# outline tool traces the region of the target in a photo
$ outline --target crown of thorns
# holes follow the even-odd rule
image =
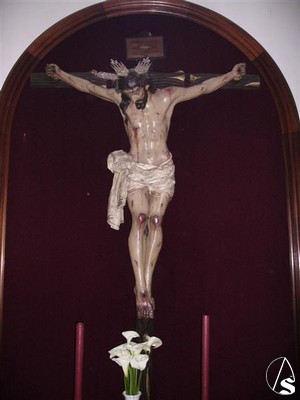
[[[101,78],[107,80],[115,81],[119,79],[121,77],[127,77],[130,71],[129,70],[123,63],[116,60],[111,59],[110,64],[113,69],[114,69],[115,73],[101,72],[95,72],[94,74],[99,78]],[[151,65],[151,61],[148,56],[139,61],[137,65],[132,69],[139,75],[143,75],[147,74]]]

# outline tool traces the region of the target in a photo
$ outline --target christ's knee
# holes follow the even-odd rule
[[[150,218],[150,226],[155,229],[156,229],[160,227],[161,227],[162,221],[162,216],[158,215],[152,215]]]
[[[140,225],[145,224],[145,223],[147,219],[147,218],[146,214],[142,213],[141,212],[138,216],[138,221]]]
[[[133,215],[133,221],[137,226],[139,229],[144,228],[147,222],[147,218],[148,219],[147,215],[143,213],[141,213]]]

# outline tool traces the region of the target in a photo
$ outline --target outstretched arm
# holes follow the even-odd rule
[[[55,64],[47,64],[45,69],[47,75],[56,80],[61,80],[78,90],[87,93],[89,93],[102,99],[113,102],[117,102],[117,92],[113,89],[108,89],[103,86],[96,85],[85,79],[76,76],[71,74],[64,71],[58,66]]]
[[[175,102],[177,103],[189,100],[195,98],[204,94],[208,94],[213,92],[221,88],[231,81],[234,80],[240,80],[246,73],[246,66],[243,62],[235,65],[231,71],[223,75],[211,78],[205,81],[198,85],[193,86],[188,88],[176,88],[175,93]]]

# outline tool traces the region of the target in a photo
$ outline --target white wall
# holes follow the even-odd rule
[[[217,1],[205,0],[193,0],[192,2],[213,10],[226,17],[241,27],[259,42],[272,57],[283,73],[291,89],[299,111],[300,106],[300,0],[272,0],[268,1],[256,0],[243,0],[233,1],[221,0]],[[56,22],[76,11],[102,1],[95,1],[83,0],[79,1],[69,0],[58,0],[54,1],[42,0],[31,1],[27,0],[0,0],[0,86],[1,88],[12,67],[26,48],[42,33]]]

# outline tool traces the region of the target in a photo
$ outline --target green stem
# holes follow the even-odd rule
[[[129,382],[130,383],[129,379],[129,375],[126,377],[124,374],[124,386],[126,394],[129,394],[130,388]]]
[[[132,368],[129,364],[128,373],[127,384],[125,387],[126,393],[130,395],[134,395],[138,393],[140,385],[141,379],[141,372],[134,368]]]
[[[137,389],[139,390],[141,384],[142,374],[143,376],[143,371],[139,371],[138,378],[138,382]]]
[[[132,395],[133,393],[134,388],[133,386],[134,374],[133,376],[134,372],[134,371],[130,364],[129,367],[128,371],[129,379],[129,394]]]

